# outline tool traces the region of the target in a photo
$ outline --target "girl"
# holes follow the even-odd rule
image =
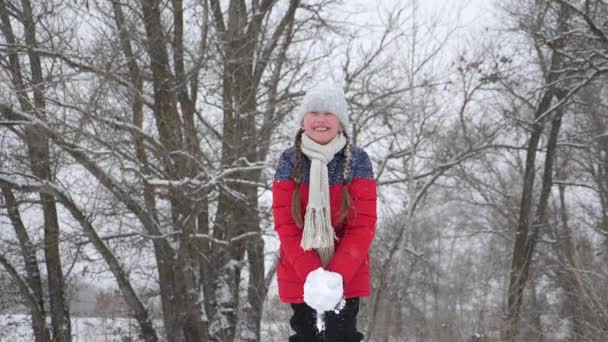
[[[356,318],[359,307],[359,298],[370,296],[370,265],[368,252],[375,232],[376,216],[376,186],[370,159],[364,150],[350,144],[346,130],[349,125],[345,98],[342,89],[332,85],[320,85],[307,92],[296,115],[300,128],[295,138],[294,146],[287,149],[280,156],[272,188],[274,225],[280,240],[280,250],[277,274],[280,298],[283,302],[291,304],[294,312],[289,324],[296,333],[289,338],[290,342],[349,342],[362,341],[363,335],[356,329]],[[331,279],[341,279],[345,304],[336,309],[324,313],[325,329],[321,334],[316,327],[316,312],[304,302],[304,298],[316,295],[311,289],[319,288],[314,283],[318,277],[307,277],[313,271],[320,268],[339,276]],[[340,302],[340,298],[335,298],[331,304]]]

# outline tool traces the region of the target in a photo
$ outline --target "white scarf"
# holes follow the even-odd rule
[[[331,161],[336,153],[343,149],[346,144],[346,138],[341,134],[337,135],[333,140],[324,145],[317,143],[304,134],[302,136],[301,151],[311,160],[310,177],[310,182],[308,203],[304,220],[303,236],[301,242],[301,247],[305,250],[315,249],[321,258],[325,268],[333,256],[335,233],[331,223],[331,214],[329,190],[329,181],[327,164]]]

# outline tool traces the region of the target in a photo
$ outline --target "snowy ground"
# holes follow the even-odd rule
[[[74,335],[72,342],[116,342],[139,341],[137,331],[132,320],[125,318],[101,318],[79,317],[72,317],[72,327]],[[14,315],[0,315],[0,341],[23,342],[30,342],[34,340],[29,315],[16,314]]]
[[[130,342],[141,341],[138,337],[134,321],[126,318],[105,318],[83,317],[72,317],[72,327],[74,335],[73,342]],[[12,315],[0,315],[0,341],[23,342],[31,342],[34,340],[29,316],[22,314],[16,314]],[[289,333],[288,323],[282,320],[264,324],[262,328],[262,335],[261,340],[269,342],[276,341],[286,341]]]

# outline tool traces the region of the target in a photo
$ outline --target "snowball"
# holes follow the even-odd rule
[[[343,280],[341,275],[337,273],[327,271],[322,268],[319,268],[311,272],[307,277],[304,286],[304,302],[321,314],[326,311],[334,310],[342,298],[343,294]]]

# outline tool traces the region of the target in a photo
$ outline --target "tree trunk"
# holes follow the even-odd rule
[[[48,342],[52,341],[47,326],[46,328],[45,316],[38,304],[37,300],[30,289],[27,281],[22,278],[15,269],[0,252],[0,263],[7,271],[19,289],[22,295],[28,303],[32,313],[32,322],[34,330],[35,340],[37,342]]]
[[[559,194],[559,208],[561,224],[558,229],[558,249],[557,254],[562,266],[563,271],[559,275],[558,280],[565,292],[565,296],[562,304],[565,315],[571,319],[572,327],[569,333],[568,340],[574,342],[585,340],[585,337],[581,320],[582,316],[580,298],[581,294],[577,286],[576,275],[575,250],[568,222],[568,217],[565,199],[565,186],[561,184],[558,186]]]
[[[178,331],[178,313],[175,307],[176,290],[174,286],[174,254],[155,238],[153,244],[155,258],[158,273],[163,320],[166,336],[174,338],[179,341],[181,335]],[[123,53],[127,59],[130,78],[135,88],[132,97],[133,125],[143,131],[143,108],[144,102],[142,98],[143,90],[143,82],[140,69],[136,61],[136,57],[133,52],[122,8],[118,1],[112,1],[115,22],[117,27]],[[152,174],[150,170],[143,137],[138,134],[132,134],[136,149],[137,158],[141,166],[141,172],[144,176]],[[154,222],[158,222],[158,217],[156,209],[156,202],[153,187],[143,179],[143,190],[144,202],[147,212],[151,214]]]
[[[65,287],[59,250],[59,238],[60,232],[55,201],[53,197],[45,194],[40,194],[40,198],[44,220],[44,242],[45,262],[47,270],[53,340],[60,342],[71,342],[71,326],[69,308],[65,296]],[[28,97],[18,58],[16,52],[10,56],[11,72],[13,79],[13,84],[17,90],[22,110],[26,112],[34,111],[38,116],[45,116],[44,81],[40,59],[35,50],[38,46],[36,40],[35,23],[33,17],[31,3],[27,0],[21,0],[22,9],[20,21],[23,23],[26,43],[31,49],[27,51],[30,62],[31,76],[34,100],[33,105]],[[30,160],[30,167],[34,176],[41,180],[52,180],[51,167],[48,136],[42,131],[34,127],[28,126],[25,130],[25,139]],[[0,15],[3,23],[2,28],[8,43],[16,44],[15,38],[6,5],[4,0],[0,0]]]
[[[600,96],[602,88],[595,89],[595,94],[588,94],[594,90],[583,93],[585,101],[589,101],[590,106],[589,111],[589,115],[590,119],[592,136],[596,138],[596,151],[597,165],[590,167],[590,171],[598,188],[598,193],[601,209],[601,217],[599,227],[605,234],[608,234],[608,133],[608,128],[604,113],[600,110],[601,106]]]
[[[537,151],[547,117],[553,100],[556,95],[556,83],[558,76],[554,71],[559,69],[562,64],[562,56],[557,51],[564,42],[558,42],[554,47],[553,53],[547,71],[544,94],[535,112],[531,135],[526,151],[526,158],[521,198],[519,212],[518,224],[515,235],[507,296],[507,317],[503,327],[503,341],[514,342],[517,336],[524,290],[528,279],[528,272],[531,264],[536,243],[536,239],[540,229],[545,223],[545,212],[552,184],[553,161],[556,147],[557,135],[561,126],[561,116],[563,112],[559,108],[553,120],[552,128],[547,145],[541,193],[532,228],[529,221],[531,217],[535,178],[536,156]],[[559,32],[566,32],[567,8],[562,4],[559,14]]]
[[[4,197],[9,218],[13,226],[19,241],[22,255],[24,260],[27,276],[24,281],[31,291],[30,310],[32,314],[32,326],[36,342],[50,342],[50,334],[45,320],[46,315],[44,307],[44,301],[42,285],[36,252],[32,242],[22,221],[16,200],[12,191],[7,184],[0,183],[0,185]]]
[[[101,255],[115,278],[121,291],[123,297],[132,311],[134,317],[139,325],[141,338],[146,342],[157,342],[158,338],[147,311],[137,295],[119,261],[113,253],[99,236],[96,230],[91,224],[83,212],[67,197],[62,192],[52,189],[49,193],[54,194],[58,199],[71,213],[73,217],[77,220],[87,236],[96,249]]]
[[[193,152],[195,144],[191,117],[193,112],[190,102],[182,96],[185,121],[180,116],[177,109],[177,85],[171,73],[164,32],[161,20],[160,4],[159,0],[141,1],[147,40],[147,50],[151,64],[154,93],[154,112],[161,143],[171,154],[171,162],[165,165],[168,178],[172,180],[182,180],[194,176],[192,155],[187,155]],[[179,315],[175,317],[177,326],[170,338],[176,341],[199,341],[206,339],[207,327],[202,319],[203,313],[198,278],[195,273],[200,269],[195,254],[193,236],[197,231],[196,220],[196,204],[192,204],[183,188],[171,186],[169,190],[174,220],[174,230],[181,231],[174,271],[175,296],[173,302]],[[176,2],[177,7],[175,12],[178,32],[181,30],[181,4]],[[183,67],[182,52],[178,52],[177,68]],[[191,126],[185,128],[188,133],[185,138],[182,131],[184,121]]]
[[[546,211],[552,183],[553,164],[556,148],[558,134],[561,126],[561,116],[564,111],[558,110],[552,124],[547,146],[541,192],[538,205],[532,227],[530,227],[528,220],[530,215],[534,190],[535,164],[536,152],[543,129],[542,123],[536,125],[528,144],[522,198],[520,208],[519,223],[514,244],[509,286],[508,290],[507,319],[503,337],[505,341],[514,341],[517,337],[523,294],[529,276],[529,272],[540,229],[544,226]],[[543,113],[549,108],[552,90],[548,90],[536,113]]]

